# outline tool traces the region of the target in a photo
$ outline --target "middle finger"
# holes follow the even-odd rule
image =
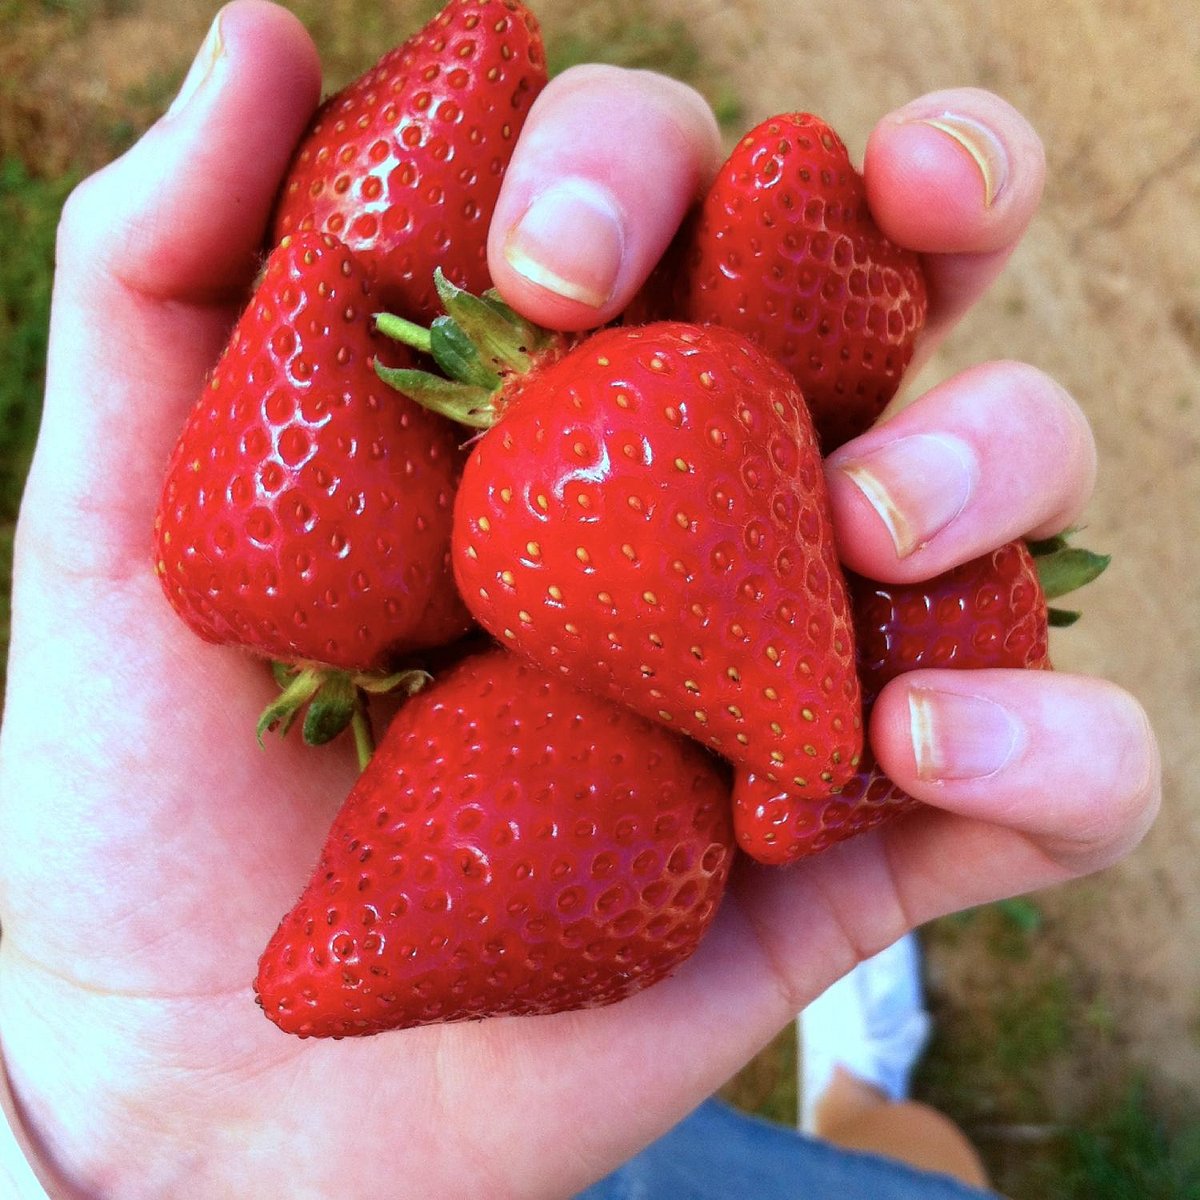
[[[1079,517],[1095,483],[1096,449],[1087,420],[1074,400],[1043,372],[1016,362],[994,362],[968,369],[932,389],[903,410],[837,450],[825,462],[839,550],[844,565],[869,578],[893,583],[929,579],[1021,536],[1046,537],[1061,531]]]

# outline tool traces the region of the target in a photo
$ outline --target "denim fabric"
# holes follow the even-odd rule
[[[581,1193],[575,1200],[895,1200],[1000,1200],[994,1193],[973,1189],[942,1175],[924,1172],[881,1157],[842,1150],[787,1128],[743,1114],[715,1098],[709,1100],[676,1127],[608,1177]]]

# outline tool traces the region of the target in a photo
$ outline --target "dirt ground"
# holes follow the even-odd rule
[[[873,5],[808,0],[803,4],[693,5],[692,27],[707,41],[708,29],[733,52],[750,119],[796,103],[823,113],[859,151],[874,120],[889,107],[932,88],[969,83],[997,90],[1029,116],[1047,144],[1048,186],[1042,214],[993,292],[951,340],[925,377],[929,381],[979,360],[1008,355],[1048,370],[1078,398],[1095,425],[1101,472],[1087,521],[1087,544],[1114,555],[1109,572],[1082,596],[1086,620],[1057,637],[1053,655],[1059,668],[1106,675],[1131,689],[1147,705],[1164,749],[1166,803],[1157,826],[1133,857],[1103,875],[1042,897],[1050,928],[1069,960],[1102,982],[1118,1056],[1148,1068],[1162,1095],[1200,1106],[1200,540],[1200,126],[1200,25],[1191,4],[1110,0],[1018,0],[990,6],[942,0]],[[969,975],[960,962],[944,976],[947,987]]]
[[[1054,637],[1053,654],[1058,668],[1107,676],[1133,691],[1148,707],[1164,752],[1166,802],[1157,826],[1132,858],[1101,876],[1038,897],[1061,959],[1091,977],[1112,1030],[1113,1073],[1084,1062],[1057,1082],[1068,1093],[1114,1076],[1122,1066],[1145,1066],[1161,1097],[1196,1111],[1200,1104],[1200,522],[1200,45],[1200,23],[1188,0],[1057,0],[1012,0],[989,6],[966,0],[905,0],[901,2],[659,0],[663,10],[678,13],[714,60],[728,63],[749,124],[786,108],[807,108],[829,119],[858,157],[874,122],[887,110],[936,87],[974,85],[1000,92],[1029,117],[1047,145],[1048,185],[1042,212],[995,288],[932,362],[917,386],[979,361],[1006,356],[1030,362],[1052,374],[1081,402],[1095,427],[1100,459],[1099,482],[1086,517],[1086,544],[1114,556],[1108,572],[1079,597],[1086,619]],[[937,961],[932,962],[939,986],[952,990],[974,977],[969,963]]]
[[[826,116],[859,156],[872,123],[887,110],[933,88],[974,84],[1000,92],[1030,117],[1048,147],[1048,188],[1042,213],[997,285],[923,374],[924,384],[983,359],[1012,356],[1046,369],[1080,400],[1096,428],[1101,466],[1098,488],[1086,518],[1088,546],[1114,555],[1109,572],[1083,594],[1084,622],[1056,636],[1053,655],[1060,669],[1100,674],[1124,684],[1146,702],[1163,745],[1167,802],[1156,828],[1131,859],[1097,878],[1038,897],[1054,952],[1105,1002],[1108,1064],[1081,1063],[1058,1079],[1065,1101],[1129,1067],[1144,1066],[1160,1100],[1200,1112],[1200,600],[1200,225],[1200,28],[1191,0],[1011,0],[987,6],[971,0],[737,0],[657,0],[656,7],[685,21],[707,59],[722,68],[743,105],[741,128],[787,108],[806,108]],[[216,5],[129,1],[105,29],[52,70],[95,106],[170,67],[172,48],[194,46]],[[969,959],[935,949],[931,966],[945,1003],[954,1004],[975,977]],[[551,34],[577,4],[572,0],[533,0]]]
[[[1109,572],[1080,597],[1086,620],[1057,636],[1053,651],[1058,668],[1104,675],[1130,688],[1148,706],[1165,755],[1166,805],[1156,828],[1130,860],[1102,875],[1039,899],[1064,959],[1090,976],[1107,1006],[1113,1057],[1148,1068],[1160,1093],[1195,1110],[1200,1103],[1200,649],[1200,381],[1200,87],[1200,23],[1188,3],[1131,3],[1114,0],[1017,0],[995,5],[927,0],[881,5],[808,0],[804,3],[691,4],[691,29],[729,48],[751,121],[790,104],[823,113],[859,152],[873,122],[888,108],[935,87],[966,84],[988,87],[1007,97],[1031,119],[1048,148],[1048,187],[1042,214],[990,296],[958,331],[924,376],[927,382],[980,360],[1007,355],[1049,371],[1080,400],[1095,425],[1101,474],[1086,520],[1088,545],[1114,555]],[[1098,1076],[1093,1062],[1060,1080],[1068,1091]],[[967,963],[944,964],[943,986],[971,978]]]

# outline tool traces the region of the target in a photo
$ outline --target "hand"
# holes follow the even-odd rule
[[[273,193],[319,92],[316,53],[294,17],[260,0],[236,0],[222,13],[220,51],[193,71],[194,91],[123,157],[79,188],[63,214],[44,425],[20,524],[9,691],[0,751],[0,842],[5,848],[0,955],[0,1028],[14,1096],[52,1187],[60,1196],[558,1197],[587,1185],[657,1136],[729,1076],[818,992],[855,962],[931,917],[1100,869],[1134,846],[1158,804],[1157,755],[1143,712],[1124,692],[1101,682],[1041,672],[931,673],[894,682],[877,702],[871,733],[878,758],[897,782],[932,807],[790,870],[741,869],[709,939],[676,977],[616,1007],[561,1016],[426,1028],[359,1041],[307,1043],[285,1037],[258,1013],[249,989],[259,951],[299,891],[355,770],[351,754],[274,740],[261,752],[248,731],[274,688],[260,662],[195,640],[170,612],[151,569],[150,532],[164,461],[250,282]],[[713,119],[691,91],[653,76],[588,67],[564,75],[539,102],[514,159],[493,229],[491,269],[504,295],[530,317],[571,329],[595,325],[616,313],[639,286],[719,155]],[[936,573],[1021,533],[1048,534],[1076,518],[1093,482],[1093,443],[1077,406],[1050,381],[1026,366],[985,365],[941,385],[831,458],[828,473],[846,562],[881,579]],[[989,94],[960,91],[916,102],[877,127],[865,163],[875,212],[890,231],[926,254],[933,299],[931,345],[988,285],[1034,212],[1043,174],[1040,147],[1021,117]],[[577,235],[567,243],[512,232],[535,192],[572,173],[608,189],[626,223],[616,243]],[[994,176],[1004,155],[1004,185],[987,204],[979,165],[945,131],[908,119],[949,109],[991,131]],[[915,755],[906,698],[913,683],[938,689],[925,756]],[[931,471],[918,454],[953,438],[962,472]],[[868,461],[892,503],[872,503],[845,469]],[[989,759],[997,705],[1016,734],[1006,762]],[[611,123],[614,104],[628,105],[644,119]]]

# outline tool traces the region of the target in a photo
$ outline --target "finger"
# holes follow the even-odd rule
[[[1027,121],[1009,104],[989,92],[969,87],[933,92],[892,113],[876,126],[868,141],[863,165],[871,214],[893,240],[923,253],[930,298],[929,315],[916,358],[924,358],[990,285],[1018,243],[1037,208],[1044,186],[1045,156],[1041,141]]]
[[[26,497],[28,521],[71,533],[71,548],[92,562],[128,537],[144,555],[149,518],[169,449],[257,266],[265,224],[281,175],[319,96],[319,70],[315,49],[299,21],[285,10],[259,0],[236,0],[220,12],[175,104],[132,149],[79,187],[66,204],[60,230],[46,402],[39,446]]]
[[[507,172],[488,237],[490,275],[505,299],[530,319],[552,327],[575,330],[595,327],[615,317],[628,303],[669,244],[687,208],[714,171],[721,155],[716,119],[701,96],[686,85],[657,74],[593,65],[571,69],[551,82],[532,108]]]
[[[997,899],[1016,890],[1029,890],[1104,868],[1130,851],[1148,830],[1160,804],[1160,761],[1155,739],[1143,709],[1126,691],[1106,682],[1065,674],[1008,670],[962,671],[917,671],[893,681],[881,694],[872,713],[871,743],[882,769],[905,791],[937,809],[944,819],[909,831],[897,847],[909,891],[909,910],[926,920],[933,907],[947,912],[947,899],[957,907]]]
[[[888,777],[927,806],[784,870],[743,863],[715,926],[689,966],[708,969],[723,927],[743,918],[751,933],[732,942],[737,964],[705,979],[705,992],[745,1016],[747,1025],[761,1012],[765,1030],[795,1011],[841,974],[908,931],[936,917],[1063,882],[1108,867],[1134,848],[1150,827],[1161,801],[1161,764],[1155,738],[1142,707],[1121,688],[1099,681],[1047,671],[916,671],[887,685],[872,711],[871,746]]]
[[[562,1065],[607,1055],[623,1069],[607,1072],[600,1087],[584,1070],[562,1081],[554,1103],[587,1103],[594,1118],[579,1136],[585,1161],[620,1161],[633,1147],[613,1144],[614,1129],[637,1135],[621,1117],[636,1108],[644,1139],[663,1131],[720,1083],[830,982],[916,925],[943,914],[1057,882],[1105,866],[1134,845],[1150,822],[1158,802],[1158,756],[1143,712],[1123,691],[1094,681],[1037,672],[970,673],[978,694],[1012,709],[1024,724],[1018,756],[983,778],[917,778],[905,690],[896,682],[877,708],[890,751],[885,767],[911,793],[939,806],[888,825],[784,870],[741,861],[714,924],[693,957],[671,978],[614,1007],[569,1015],[545,1033],[558,1044],[538,1061]],[[945,733],[970,762],[981,726],[958,720]],[[922,672],[911,677],[927,685],[965,687],[967,672]],[[554,1114],[547,1109],[533,1126],[553,1129]],[[706,1047],[700,1059],[688,1050],[699,1043]]]
[[[1002,361],[968,369],[933,389],[891,418],[834,452],[825,463],[840,553],[846,565],[866,577],[895,583],[930,578],[1020,536],[1051,536],[1076,521],[1090,497],[1096,476],[1095,446],[1087,420],[1074,400],[1050,378],[1029,366]]]

